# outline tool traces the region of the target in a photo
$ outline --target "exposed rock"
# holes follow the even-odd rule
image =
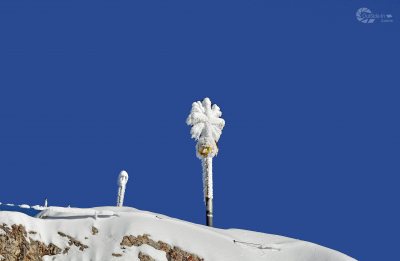
[[[144,254],[141,252],[140,251],[138,257],[140,261],[154,261],[156,260],[148,255]]]
[[[146,244],[158,250],[165,252],[168,261],[204,261],[204,259],[192,253],[183,250],[178,247],[173,247],[166,243],[162,241],[157,242],[151,239],[148,234],[144,234],[136,237],[131,235],[129,236],[124,236],[120,244],[121,246],[125,246],[129,247],[134,246],[140,246]],[[146,260],[155,260],[153,259],[142,259],[138,258],[142,261]],[[145,258],[147,257],[142,257]]]
[[[92,234],[93,235],[99,234],[97,233],[99,232],[98,229],[96,227],[92,226],[91,230]]]
[[[88,246],[82,243],[76,239],[62,232],[58,232],[58,233],[60,236],[68,238],[69,240],[68,244],[71,246],[74,245],[79,248],[80,251],[84,251],[84,249],[88,248]]]
[[[68,236],[64,233],[59,231],[58,234],[62,237],[66,237]]]
[[[27,233],[25,227],[21,225],[12,225],[10,229],[6,224],[2,224],[4,225],[0,225],[0,229],[4,231],[4,233],[0,234],[0,256],[2,256],[2,261],[41,261],[43,256],[47,255],[49,256],[53,256],[61,253],[61,248],[51,243],[47,245],[39,241],[35,240],[31,238],[27,239]]]
[[[68,253],[70,249],[70,247],[66,247],[63,251],[63,254],[68,254]]]
[[[53,256],[61,254],[67,255],[70,249],[68,246],[63,249],[52,243],[48,244],[30,238],[29,235],[37,233],[33,231],[27,232],[24,226],[15,224],[10,227],[4,224],[0,226],[0,261],[41,261],[44,256]],[[166,257],[168,261],[204,261],[204,259],[192,253],[185,251],[178,247],[170,245],[162,241],[154,241],[147,233],[136,237],[131,235],[129,236],[124,236],[120,244],[122,249],[134,246],[138,247],[142,245],[147,245],[157,250],[165,252]],[[64,238],[68,239],[68,245],[78,247],[80,251],[83,251],[89,247],[75,238],[59,231],[58,235]],[[140,251],[138,257],[140,261],[155,261],[155,258]],[[111,255],[115,257],[121,257],[124,255],[120,253],[112,253]],[[97,234],[98,232],[97,228],[92,227],[92,233]]]

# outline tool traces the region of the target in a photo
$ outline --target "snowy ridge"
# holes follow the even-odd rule
[[[41,212],[36,216],[39,218],[69,218],[90,217],[96,218],[99,217],[108,217],[113,216],[118,214],[113,211],[107,210],[86,209],[74,208],[52,207],[48,207]]]
[[[139,237],[146,234],[154,242],[162,242],[196,255],[206,261],[258,261],[354,261],[354,259],[336,251],[307,242],[280,236],[235,229],[226,230],[213,228],[187,222],[150,212],[142,211],[133,208],[123,207],[102,207],[87,209],[50,207],[39,214],[40,218],[33,218],[21,213],[4,211],[0,212],[0,224],[5,224],[10,227],[15,224],[23,225],[27,231],[34,231],[28,235],[33,240],[38,240],[46,244],[52,243],[62,249],[69,248],[66,252],[51,256],[44,256],[44,260],[141,260],[140,255],[147,255],[156,260],[167,261],[166,253],[149,244],[122,246],[122,238],[130,236]],[[72,238],[87,248],[81,250],[67,241]],[[92,233],[95,227],[96,233]]]

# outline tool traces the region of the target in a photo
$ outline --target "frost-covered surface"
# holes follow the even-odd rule
[[[45,209],[48,208],[43,206],[37,205],[32,206],[30,207],[36,210],[40,210],[40,211]]]
[[[198,101],[193,103],[191,111],[187,119],[187,124],[192,126],[191,131],[191,137],[198,141],[202,137],[208,137],[212,138],[216,143],[219,139],[225,124],[225,121],[221,118],[222,114],[221,110],[216,104],[212,105],[209,98],[205,98],[202,102]]]
[[[22,204],[18,206],[21,208],[24,208],[29,209],[30,207],[30,206],[26,204]]]
[[[23,225],[27,231],[33,231],[37,233],[29,233],[30,238],[48,244],[52,243],[63,249],[70,248],[67,252],[52,256],[45,256],[43,260],[138,260],[139,253],[146,254],[157,260],[167,260],[165,253],[147,244],[137,246],[121,247],[121,241],[124,236],[133,236],[148,235],[153,241],[160,241],[196,255],[207,261],[258,261],[352,261],[352,258],[333,250],[307,242],[280,236],[235,229],[223,230],[190,223],[158,214],[125,207],[101,207],[89,209],[63,208],[56,208],[50,207],[40,214],[44,219],[30,217],[22,213],[2,211],[0,213],[0,224],[12,225],[19,224]],[[73,244],[69,245],[69,237],[88,247],[81,250]],[[93,234],[93,226],[98,230]]]
[[[117,206],[121,207],[122,206],[123,206],[124,197],[125,193],[126,185],[128,181],[129,177],[127,172],[123,170],[123,171],[120,172],[118,179],[118,189]]]
[[[222,114],[221,109],[215,104],[212,105],[210,98],[206,98],[202,101],[193,102],[191,111],[186,121],[187,124],[191,126],[191,137],[197,141],[196,148],[196,154],[199,159],[202,160],[203,178],[203,182],[204,198],[213,199],[213,187],[212,158],[216,156],[218,152],[217,142],[219,141],[223,129],[225,125],[225,121],[221,118]]]

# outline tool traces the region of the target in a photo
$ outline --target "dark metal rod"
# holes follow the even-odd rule
[[[212,198],[208,198],[207,196],[206,201],[206,225],[212,227],[213,227],[213,203]]]

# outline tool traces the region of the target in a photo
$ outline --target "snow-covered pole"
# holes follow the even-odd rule
[[[117,205],[118,207],[122,207],[123,205],[125,191],[126,187],[126,183],[127,183],[129,177],[127,172],[124,170],[122,170],[119,175],[118,180],[118,192]]]
[[[203,183],[204,195],[206,207],[206,225],[212,227],[213,225],[213,186],[212,165],[212,157],[206,157],[202,159],[203,175]]]
[[[204,199],[206,206],[206,222],[207,226],[213,226],[213,182],[212,161],[213,157],[217,155],[218,151],[217,143],[222,132],[225,122],[221,117],[222,113],[219,107],[215,104],[211,106],[211,102],[209,98],[205,98],[202,102],[198,101],[193,103],[191,112],[188,117],[186,123],[192,126],[191,131],[192,138],[197,139],[196,150],[196,155],[202,162]]]

